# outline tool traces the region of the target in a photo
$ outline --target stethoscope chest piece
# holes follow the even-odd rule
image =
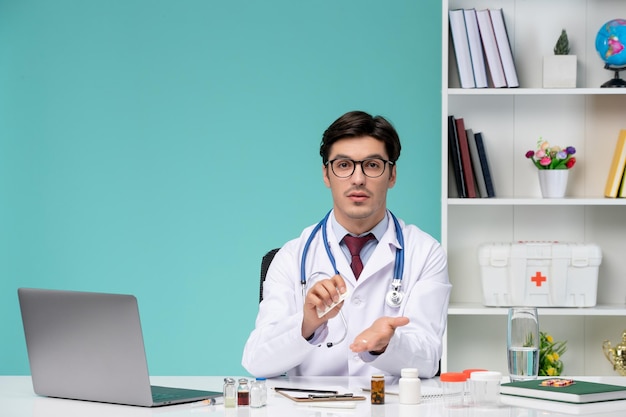
[[[385,298],[386,303],[389,307],[396,308],[400,307],[404,297],[404,293],[400,290],[401,284],[401,280],[397,279],[394,279],[391,284],[391,290],[388,291]]]

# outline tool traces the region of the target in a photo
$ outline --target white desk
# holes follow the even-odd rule
[[[268,406],[260,409],[245,407],[226,409],[222,405],[212,406],[200,406],[188,404],[151,408],[136,407],[39,397],[33,393],[30,376],[0,376],[0,417],[109,417],[196,416],[209,415],[213,417],[295,417],[299,416],[314,417],[443,417],[558,417],[576,415],[599,417],[622,417],[626,415],[626,400],[582,405],[566,404],[507,396],[501,396],[503,404],[495,409],[467,407],[460,409],[447,409],[441,399],[425,401],[418,405],[399,405],[397,396],[387,395],[385,405],[371,405],[369,400],[359,401],[354,409],[314,408],[298,405],[268,389]],[[268,379],[268,386],[295,386],[313,388],[340,387],[356,394],[362,394],[361,387],[369,385],[369,380],[339,377]],[[152,384],[221,391],[224,377],[153,377]],[[586,377],[580,379],[626,386],[626,377]],[[425,380],[421,382],[424,387],[438,384],[438,380]]]

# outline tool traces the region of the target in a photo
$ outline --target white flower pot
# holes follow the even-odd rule
[[[543,57],[543,88],[576,88],[577,66],[577,59],[576,55],[552,55]]]
[[[541,192],[544,198],[561,198],[565,196],[567,185],[569,170],[565,169],[560,169],[556,170],[538,170],[538,174]]]

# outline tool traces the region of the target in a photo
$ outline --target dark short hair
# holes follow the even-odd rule
[[[353,137],[353,138],[369,136],[384,142],[388,157],[390,161],[396,162],[400,155],[401,149],[400,139],[395,129],[390,122],[381,116],[374,116],[362,111],[352,111],[343,115],[333,122],[326,130],[323,135],[320,148],[320,154],[324,164],[328,162],[328,158],[331,146],[336,142],[341,139]]]

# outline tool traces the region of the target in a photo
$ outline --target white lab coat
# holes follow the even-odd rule
[[[346,282],[349,293],[342,308],[348,324],[348,333],[344,341],[330,348],[326,347],[326,342],[337,342],[345,331],[339,315],[329,320],[327,324],[319,328],[310,342],[301,336],[304,301],[300,277],[300,270],[303,248],[314,226],[306,228],[300,237],[286,243],[276,255],[269,268],[264,286],[264,297],[260,304],[255,328],[251,333],[244,348],[242,364],[249,373],[257,377],[272,377],[286,373],[293,376],[336,375],[370,375],[377,373],[399,376],[401,368],[414,367],[418,369],[420,377],[433,377],[437,371],[442,350],[442,337],[446,326],[447,310],[451,286],[448,279],[446,256],[440,244],[432,237],[413,225],[406,225],[399,219],[404,236],[405,258],[402,288],[404,299],[399,308],[389,307],[384,301],[391,284],[398,242],[393,221],[388,213],[388,228],[366,264],[357,282],[346,258],[339,247],[330,219],[327,223],[328,239],[338,270]],[[408,325],[397,328],[385,352],[377,357],[368,353],[355,354],[349,348],[355,337],[381,316],[406,316],[411,320]],[[322,241],[321,230],[310,245],[306,260],[307,292],[317,280],[328,278],[334,273]]]

